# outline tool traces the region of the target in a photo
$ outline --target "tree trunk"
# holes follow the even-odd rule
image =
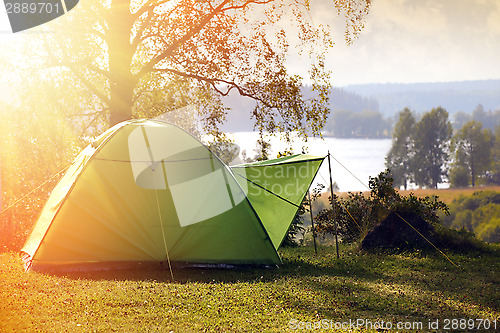
[[[472,187],[475,187],[475,178],[474,161],[472,155],[472,148],[471,151],[471,158],[470,165],[471,177],[471,181]]]
[[[108,46],[109,58],[110,86],[110,102],[109,106],[110,116],[110,126],[132,118],[133,99],[134,89],[138,81],[131,72],[131,65],[133,56],[135,51],[130,41],[133,22],[133,17],[130,11],[130,4],[129,0],[112,0],[109,15],[108,23],[109,31],[107,35],[112,37],[107,42]]]
[[[128,120],[132,118],[133,96],[134,87],[130,84],[125,83],[121,84],[117,83],[112,85],[110,91],[110,103],[109,107],[110,113],[110,126],[113,126],[123,121]],[[126,81],[125,77],[123,82],[127,82]]]

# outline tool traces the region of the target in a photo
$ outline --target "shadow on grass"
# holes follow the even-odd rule
[[[382,274],[371,269],[358,264],[356,260],[350,257],[337,258],[330,255],[331,251],[327,251],[328,256],[326,260],[323,252],[315,256],[313,248],[297,248],[282,250],[282,264],[273,266],[246,265],[192,265],[181,263],[172,263],[173,279],[167,262],[148,264],[138,268],[124,269],[81,271],[66,271],[42,272],[42,274],[48,274],[71,279],[86,279],[96,281],[104,280],[117,281],[148,281],[176,283],[198,282],[203,283],[230,283],[253,282],[270,282],[290,277],[309,277],[329,275],[347,277],[351,275],[367,279],[377,279],[382,278]]]
[[[320,318],[357,318],[393,320],[411,320],[422,323],[425,331],[429,319],[459,318],[499,320],[500,302],[499,248],[491,250],[456,254],[449,254],[459,267],[454,266],[439,254],[432,253],[413,255],[408,253],[403,255],[379,255],[375,254],[359,255],[332,263],[329,270],[325,270],[318,264],[319,270],[325,274],[316,276],[312,274],[304,276],[307,284],[306,290],[310,290],[315,294],[314,299],[303,297],[304,293],[298,298],[293,292],[286,294],[287,301],[296,308],[314,315],[321,314]]]
[[[500,293],[499,255],[478,253],[460,254],[449,254],[459,267],[455,267],[439,255],[409,253],[400,255],[351,253],[347,250],[343,251],[341,258],[337,260],[334,248],[321,248],[318,255],[314,255],[314,249],[305,247],[280,250],[284,263],[278,267],[234,266],[225,268],[183,267],[173,267],[174,281],[167,266],[157,266],[144,269],[63,273],[55,275],[33,274],[23,274],[19,263],[9,262],[7,266],[12,268],[4,272],[10,279],[9,285],[19,293],[26,288],[32,288],[31,296],[46,292],[48,297],[59,292],[70,294],[78,290],[84,291],[75,302],[86,306],[122,308],[131,306],[138,312],[145,303],[162,308],[167,304],[171,307],[179,307],[189,312],[202,306],[208,318],[219,318],[219,314],[211,311],[221,307],[256,314],[262,312],[285,313],[280,320],[295,318],[299,320],[323,319],[346,320],[360,318],[391,321],[413,321],[426,323],[430,319],[445,318],[492,319],[499,317]],[[65,295],[64,300],[74,298]],[[213,306],[208,310],[207,304]]]

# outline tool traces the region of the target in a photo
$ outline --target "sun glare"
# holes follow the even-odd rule
[[[2,40],[4,36],[2,35],[7,35],[12,33],[9,20],[7,14],[8,13],[2,9],[6,7],[0,5],[0,37]]]
[[[9,43],[5,41],[4,35],[0,35],[0,75],[1,79],[0,82],[0,105],[5,104],[10,105],[14,104],[14,92],[12,88],[14,76],[12,72],[9,68],[5,68],[7,64],[11,63],[9,54],[8,53],[8,48],[4,45]],[[2,112],[1,108],[0,112]]]
[[[12,81],[14,77],[10,65],[15,59],[14,53],[12,51],[13,44],[21,37],[12,33],[12,31],[8,17],[3,5],[0,5],[0,78],[0,104],[13,104],[14,100],[13,95],[14,93],[12,89]],[[0,113],[4,110],[0,109]]]
[[[13,87],[16,79],[15,73],[15,65],[19,60],[16,55],[19,54],[14,49],[22,37],[15,35],[10,32],[6,33],[0,27],[0,78],[0,103],[11,105],[15,102]]]

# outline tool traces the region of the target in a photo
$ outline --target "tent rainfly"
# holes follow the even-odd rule
[[[165,122],[149,120],[130,120],[112,127],[79,154],[51,194],[31,234],[20,253],[27,269],[47,269],[102,266],[132,262],[163,262],[167,260],[178,262],[216,264],[280,264],[281,260],[277,251],[300,205],[324,158],[305,155],[296,155],[272,160],[229,167],[200,142],[179,127]]]

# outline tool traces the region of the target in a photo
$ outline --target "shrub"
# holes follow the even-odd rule
[[[388,169],[374,178],[370,177],[369,184],[370,190],[370,196],[366,196],[361,193],[349,193],[347,198],[343,199],[334,196],[335,218],[332,209],[327,209],[320,212],[316,218],[317,232],[335,234],[335,219],[337,222],[337,232],[341,237],[343,242],[351,243],[360,240],[372,229],[388,216],[390,212],[397,212],[407,215],[416,215],[433,225],[437,225],[440,221],[436,211],[441,210],[448,214],[448,207],[436,197],[417,198],[413,193],[405,197],[400,195],[393,187],[393,180]]]
[[[341,238],[342,242],[347,243],[352,243],[362,238],[371,227],[374,220],[373,215],[374,214],[373,205],[370,199],[366,197],[361,193],[348,193],[348,197],[343,199],[335,195],[333,200],[335,209],[330,208],[321,210],[315,217],[315,224],[317,232],[321,234],[335,234],[335,228],[337,228],[337,233]],[[329,199],[331,204],[331,196]]]
[[[470,196],[462,196],[454,200],[450,205],[450,215],[444,218],[443,225],[456,229],[466,229],[467,231],[475,233],[478,238],[487,242],[500,242],[498,234],[498,229],[494,226],[498,225],[498,219],[500,219],[500,193],[489,190],[487,191],[479,191],[475,192]]]
[[[449,250],[456,253],[465,253],[473,251],[489,251],[489,248],[481,241],[475,237],[474,233],[471,232],[465,229],[456,230],[445,228],[447,227],[438,226],[435,233],[434,238],[434,243],[439,249],[444,250]]]
[[[496,217],[491,219],[488,223],[484,223],[482,224],[476,229],[477,237],[482,240],[489,243],[500,243],[500,218]]]

